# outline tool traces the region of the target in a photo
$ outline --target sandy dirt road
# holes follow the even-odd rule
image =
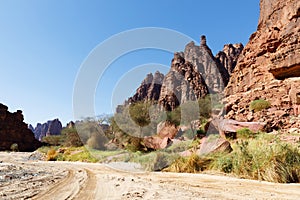
[[[0,183],[0,199],[33,199],[52,200],[73,199],[77,200],[94,199],[110,199],[108,200],[128,199],[231,199],[300,199],[300,184],[279,184],[232,178],[232,177],[201,174],[189,174],[165,173],[157,172],[153,173],[147,172],[131,172],[118,170],[107,165],[100,164],[61,162],[45,162],[27,161],[29,153],[8,153],[0,152]]]

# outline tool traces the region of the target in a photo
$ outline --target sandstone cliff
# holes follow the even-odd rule
[[[18,146],[18,150],[21,151],[33,151],[41,146],[40,142],[34,138],[34,134],[27,128],[27,124],[23,122],[24,118],[23,119],[22,111],[18,110],[18,111],[14,113],[10,113],[8,110],[8,107],[0,103],[0,151],[9,150],[10,150],[12,144],[17,144]]]
[[[196,46],[193,41],[186,45],[184,53],[184,59],[192,63],[196,70],[195,71],[199,72],[204,79],[205,82],[208,87],[210,93],[219,93],[223,92],[224,88],[227,84],[229,80],[229,74],[228,72],[223,65],[219,62],[217,60],[213,55],[210,49],[207,45],[206,42],[206,38],[205,36],[201,36],[200,46]]]
[[[300,44],[299,40],[300,36],[300,0],[260,0],[260,16],[257,31],[251,35],[249,43],[245,47],[232,74],[230,81],[225,91],[227,103],[227,118],[236,119],[240,121],[254,121],[258,120],[267,122],[270,130],[275,129],[285,129],[293,127],[298,128],[300,125],[299,120],[292,120],[290,116],[294,114],[292,108],[292,96],[297,96],[300,92]],[[256,99],[265,99],[271,103],[271,108],[257,113],[253,113],[249,111],[249,103]]]
[[[164,75],[161,73],[157,71],[156,71],[154,75],[154,77],[152,73],[148,74],[144,80],[142,82],[140,86],[136,91],[135,95],[128,99],[128,102],[134,102],[146,100],[151,101],[156,101],[159,99],[162,83],[164,79]]]
[[[171,64],[171,68],[165,77],[162,84],[159,100],[159,102],[165,109],[169,111],[174,109],[183,103],[190,100],[194,101],[207,95],[209,92],[205,82],[203,78],[197,69],[193,64],[187,61],[183,57],[183,53],[175,53]]]
[[[186,45],[184,52],[179,52],[175,53],[171,63],[171,67],[169,72],[165,76],[157,71],[154,75],[148,74],[136,91],[136,93],[125,102],[125,105],[134,102],[147,100],[156,101],[167,110],[172,110],[184,102],[191,100],[195,100],[203,97],[210,93],[222,93],[229,80],[230,74],[235,67],[239,56],[243,48],[243,44],[231,44],[225,45],[223,51],[221,51],[214,57],[210,49],[207,45],[205,36],[201,36],[200,46],[197,46],[193,41]],[[117,112],[122,112],[122,106],[117,106]]]
[[[222,67],[223,65],[230,76],[235,67],[237,63],[239,56],[241,53],[244,47],[241,43],[237,43],[239,44],[225,44],[223,50],[219,52],[216,56],[216,59]]]

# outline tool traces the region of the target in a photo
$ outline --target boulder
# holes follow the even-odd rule
[[[180,155],[186,157],[186,156],[190,156],[195,153],[196,154],[202,156],[202,155],[206,155],[212,153],[229,153],[233,150],[231,146],[230,142],[216,134],[212,134],[210,135],[205,137],[201,139],[201,144],[196,148],[198,149],[189,149],[180,153]]]
[[[161,138],[158,136],[146,136],[143,140],[143,142],[145,146],[146,147],[150,149],[157,150],[166,148],[170,145],[172,144],[172,140],[171,139],[167,137],[163,138]]]
[[[235,133],[239,130],[245,128],[247,128],[253,132],[256,133],[259,131],[263,131],[266,125],[266,123],[262,122],[240,122],[235,120],[219,118],[213,118],[215,119],[211,119],[205,126],[205,131],[207,134],[207,135],[211,134],[215,134],[219,133],[220,136],[224,138],[225,138],[225,133]]]
[[[232,148],[230,144],[227,140],[223,138],[218,136],[219,135],[213,136],[215,135],[210,135],[210,136],[203,138],[201,142],[200,148],[197,152],[197,154],[201,155],[205,155],[210,153],[214,153],[218,152],[223,153],[225,152],[230,153],[232,150]]]
[[[159,137],[162,138],[167,138],[174,139],[178,132],[178,128],[174,125],[169,123],[170,122],[160,122],[157,126],[157,132]]]

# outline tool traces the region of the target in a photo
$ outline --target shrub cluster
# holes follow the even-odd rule
[[[243,178],[253,179],[279,183],[300,183],[300,150],[295,146],[283,142],[274,138],[270,138],[270,136],[266,134],[262,134],[254,138],[246,140],[240,140],[232,145],[234,150],[230,153],[217,153],[204,156],[193,155],[189,157],[181,157],[173,162],[165,171],[178,172],[185,172],[194,173],[206,170],[214,170],[226,173],[231,173]]]
[[[257,100],[255,100],[250,103],[250,111],[252,111],[256,112],[260,111],[264,109],[270,108],[271,107],[271,103],[265,100],[261,99]]]
[[[48,150],[46,158],[47,161],[56,161],[57,159],[58,154],[56,150],[52,148]]]

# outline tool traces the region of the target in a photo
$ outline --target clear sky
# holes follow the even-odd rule
[[[205,1],[195,0],[178,1],[174,0],[124,0],[88,0],[0,0],[0,102],[7,105],[10,111],[23,110],[26,122],[34,125],[38,122],[44,122],[50,119],[59,118],[64,124],[73,119],[72,102],[73,87],[78,72],[82,63],[89,54],[97,45],[113,35],[130,29],[146,27],[158,27],[172,29],[184,33],[199,42],[200,35],[206,35],[209,46],[215,54],[223,48],[224,43],[247,43],[250,35],[256,30],[259,14],[259,0],[230,0],[226,1],[216,0]],[[117,60],[107,72],[101,84],[105,84],[105,91],[95,93],[95,106],[97,114],[115,112],[111,105],[112,92],[124,73],[139,65],[146,63],[158,63],[169,66],[172,54],[163,51],[146,50],[126,55]],[[137,80],[129,83],[128,91],[124,91],[124,96],[128,96],[134,92],[148,71],[153,73],[158,69],[164,72],[168,71],[167,67],[162,69],[158,65],[138,73]],[[119,99],[120,104],[126,99]]]

